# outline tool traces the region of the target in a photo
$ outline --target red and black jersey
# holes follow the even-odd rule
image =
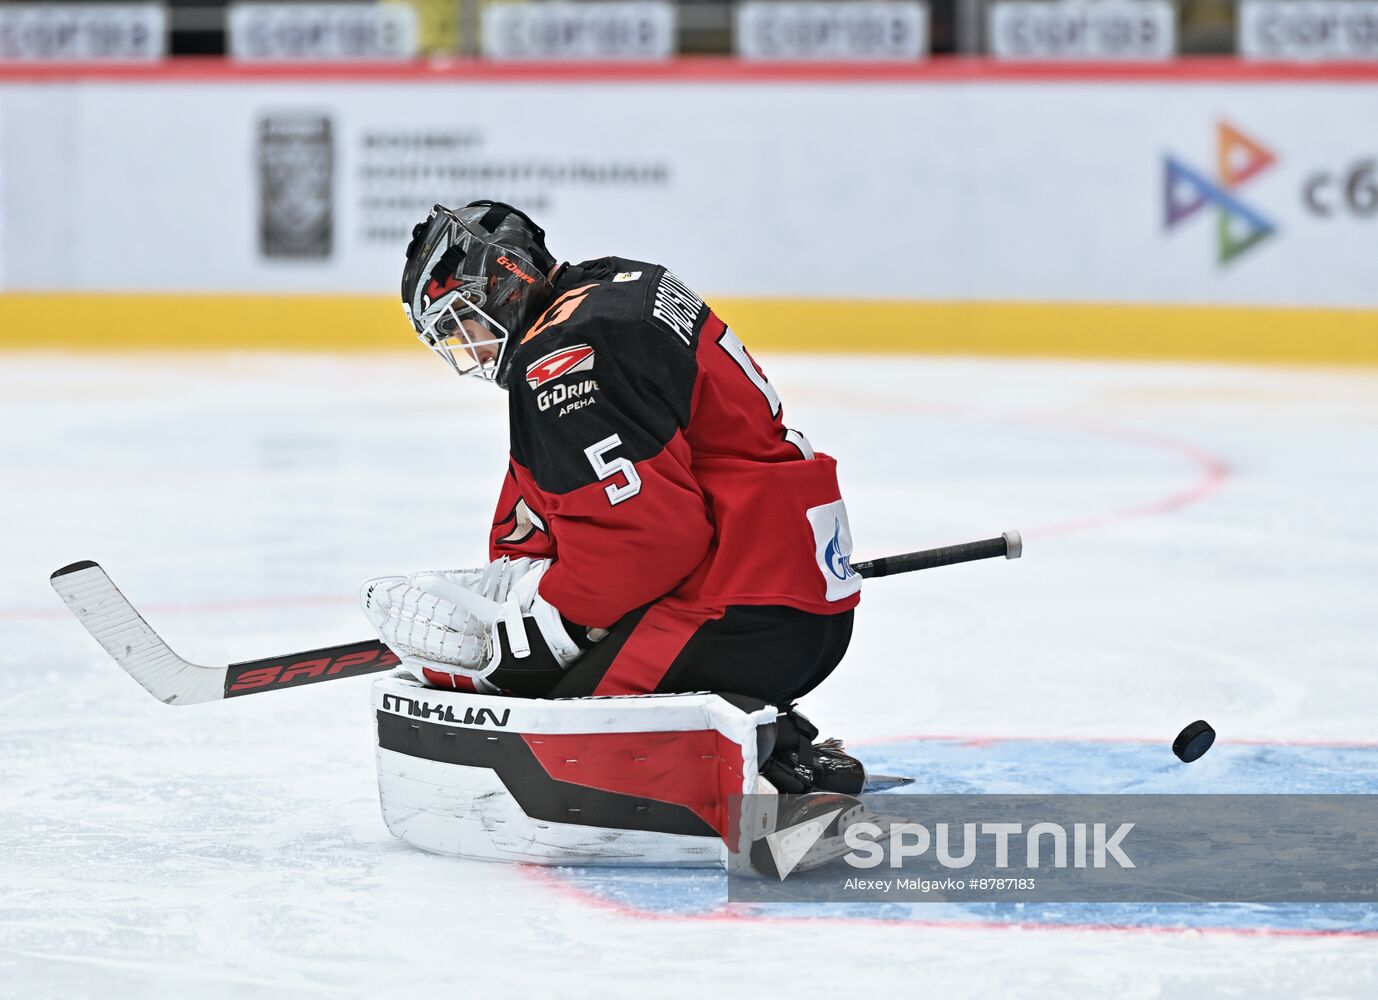
[[[604,629],[642,605],[666,597],[688,608],[721,608],[733,605],[780,605],[822,614],[841,613],[857,605],[861,581],[849,565],[851,538],[832,457],[813,451],[804,436],[784,426],[780,398],[738,338],[689,288],[662,266],[617,258],[605,258],[565,267],[556,281],[556,299],[513,349],[508,377],[511,460],[490,539],[491,556],[528,555],[555,559],[540,585],[541,595],[570,621]]]

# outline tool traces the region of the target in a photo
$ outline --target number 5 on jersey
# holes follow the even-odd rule
[[[604,455],[622,444],[619,435],[614,434],[584,449],[585,453],[600,481],[610,479],[620,472],[626,480],[625,485],[613,483],[605,487],[604,491],[613,506],[632,498],[640,492],[642,483],[640,477],[631,461],[624,457],[615,457],[609,460],[604,460]]]

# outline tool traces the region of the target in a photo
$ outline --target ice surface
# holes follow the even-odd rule
[[[366,679],[182,709],[158,705],[107,659],[46,586],[49,572],[75,559],[97,558],[179,654],[216,663],[368,637],[353,592],[366,576],[477,563],[504,464],[504,398],[495,388],[461,383],[422,352],[387,357],[5,355],[0,364],[0,948],[0,994],[6,997],[520,995],[762,996],[899,989],[905,995],[1158,995],[1165,993],[1364,996],[1378,993],[1373,911],[1335,908],[729,908],[712,873],[541,871],[427,857],[391,840],[377,812]],[[850,657],[807,707],[826,732],[851,738],[878,769],[917,774],[914,790],[1377,791],[1378,451],[1378,374],[1223,367],[904,359],[764,358],[792,423],[840,461],[859,558],[1023,530],[1027,555],[867,583]],[[1187,768],[1170,756],[1172,737],[1191,719],[1208,718],[1221,734],[1208,757]]]

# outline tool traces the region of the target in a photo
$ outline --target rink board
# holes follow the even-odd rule
[[[856,748],[870,770],[915,775],[917,782],[889,794],[978,794],[1199,793],[1203,794],[1378,793],[1378,744],[1230,744],[1226,738],[1194,765],[1183,765],[1170,753],[1170,738],[1159,742],[1014,739],[993,738],[928,738]],[[1378,934],[1378,906],[1354,904],[1151,904],[915,903],[911,902],[726,904],[726,875],[720,872],[659,870],[629,871],[566,867],[555,876],[565,890],[632,915],[697,919],[871,921],[918,925],[1099,928],[1149,932],[1180,929],[1293,934]]]
[[[0,68],[0,347],[62,347],[71,310],[100,308],[105,348],[404,348],[411,339],[394,296],[409,228],[435,203],[497,196],[527,209],[547,229],[555,255],[573,261],[610,253],[668,263],[756,348],[829,350],[844,329],[850,350],[1378,362],[1378,162],[1362,123],[1378,119],[1378,69],[1257,67],[1208,60],[1157,67],[1074,66],[1013,69],[968,62],[912,66],[777,68],[692,61],[667,67],[243,67],[217,62],[123,72]],[[550,106],[608,109],[606,113],[550,116]]]

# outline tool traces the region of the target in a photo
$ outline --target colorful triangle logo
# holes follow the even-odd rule
[[[1217,151],[1218,175],[1223,187],[1232,188],[1248,180],[1276,162],[1275,155],[1259,143],[1245,135],[1225,121],[1217,123]]]
[[[1170,228],[1189,217],[1206,205],[1211,199],[1215,186],[1196,172],[1169,155],[1165,160],[1164,181],[1164,200],[1166,224]]]
[[[1250,250],[1275,232],[1275,227],[1265,219],[1243,206],[1236,203],[1239,210],[1231,212],[1222,210],[1218,214],[1217,230],[1218,262],[1223,265]]]
[[[1271,150],[1225,121],[1217,123],[1217,178],[1211,179],[1170,154],[1164,157],[1163,196],[1165,226],[1170,230],[1210,204],[1217,210],[1217,260],[1220,265],[1228,264],[1276,233],[1276,226],[1256,210],[1245,204],[1233,193],[1235,188],[1251,179],[1277,162],[1277,158]]]

